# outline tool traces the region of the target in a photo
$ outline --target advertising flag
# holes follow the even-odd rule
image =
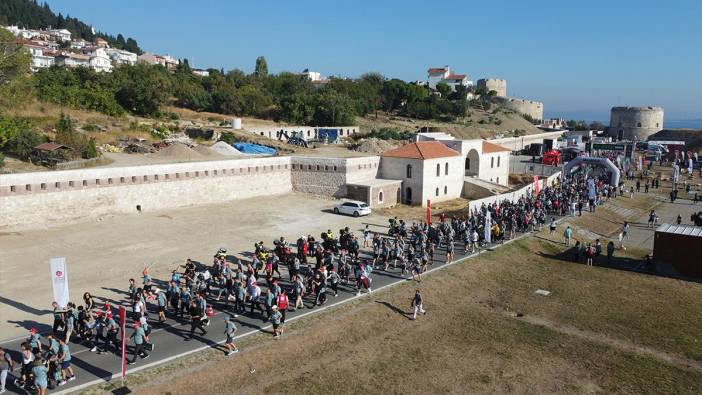
[[[62,308],[66,307],[69,300],[69,293],[66,261],[64,257],[50,258],[50,266],[52,283],[54,300]]]

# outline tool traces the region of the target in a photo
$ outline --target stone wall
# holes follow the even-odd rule
[[[521,114],[525,114],[536,120],[543,120],[544,110],[543,103],[536,101],[504,97],[493,97],[494,102],[500,106],[514,111]]]
[[[611,110],[610,123],[606,134],[617,139],[632,140],[636,139],[640,140],[644,140],[663,129],[664,112],[663,108],[659,107],[647,106],[649,107],[613,107]]]
[[[334,197],[344,197],[348,194],[346,184],[373,179],[378,175],[380,158],[374,155],[373,157],[350,158],[299,157],[292,157],[291,167],[292,171],[291,180],[295,191]]]
[[[275,157],[126,167],[102,168],[0,175],[0,229],[22,229],[64,224],[83,219],[94,218],[110,214],[135,213],[139,211],[153,211],[188,206],[217,203],[254,197],[290,193],[292,187],[289,157]]]
[[[507,97],[507,81],[503,79],[488,78],[486,79],[479,79],[477,82],[477,87],[485,89],[488,92],[493,90],[497,92],[496,96]]]

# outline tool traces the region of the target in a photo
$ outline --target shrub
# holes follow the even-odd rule
[[[16,155],[19,159],[26,160],[28,159],[31,153],[36,146],[46,141],[46,137],[30,129],[22,129],[7,145],[7,151]]]
[[[4,167],[5,163],[5,157],[1,152],[0,154],[0,168]]]

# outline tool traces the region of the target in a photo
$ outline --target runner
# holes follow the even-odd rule
[[[225,355],[229,356],[239,351],[236,346],[234,336],[238,329],[235,323],[233,315],[225,314],[225,331],[226,339],[225,346],[228,350]]]

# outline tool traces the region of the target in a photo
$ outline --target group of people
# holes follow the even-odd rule
[[[133,330],[127,340],[132,345],[128,364],[136,363],[138,357],[145,359],[155,347],[149,338],[154,320],[161,322],[182,319],[190,320],[190,330],[184,340],[206,335],[210,320],[215,314],[214,305],[224,313],[226,355],[239,351],[236,345],[237,319],[241,313],[271,323],[275,339],[283,335],[287,312],[303,308],[312,308],[325,304],[328,296],[336,297],[342,289],[354,293],[372,292],[373,273],[380,271],[422,282],[422,274],[432,267],[441,251],[447,263],[452,261],[457,248],[463,248],[463,253],[473,252],[485,245],[514,238],[519,233],[540,230],[551,216],[550,228],[555,226],[555,217],[574,213],[585,205],[592,211],[601,202],[616,195],[616,189],[599,180],[589,180],[583,175],[567,178],[513,201],[507,200],[483,205],[462,216],[451,218],[442,215],[440,223],[417,222],[410,224],[396,218],[390,220],[388,235],[372,232],[367,225],[360,240],[349,228],[340,229],[338,237],[330,230],[321,234],[318,239],[310,235],[299,237],[293,244],[281,237],[269,248],[261,241],[254,244],[253,253],[248,261],[231,257],[223,247],[214,255],[211,266],[188,259],[182,267],[174,269],[167,281],[153,280],[149,266],[142,271],[141,284],[130,278],[127,292]],[[90,294],[85,293],[81,305],[70,303],[64,308],[54,303],[54,321],[52,333],[43,338],[34,330],[22,348],[22,372],[19,383],[33,385],[41,393],[54,382],[60,385],[75,378],[71,365],[70,341],[84,343],[91,352],[106,353],[121,350],[120,327],[108,302],[98,307]],[[411,303],[415,320],[418,313],[425,313],[421,292],[417,289]],[[601,248],[597,243],[592,247],[594,256],[598,255]],[[281,267],[287,268],[287,278],[283,279]],[[157,313],[152,320],[150,310]]]

